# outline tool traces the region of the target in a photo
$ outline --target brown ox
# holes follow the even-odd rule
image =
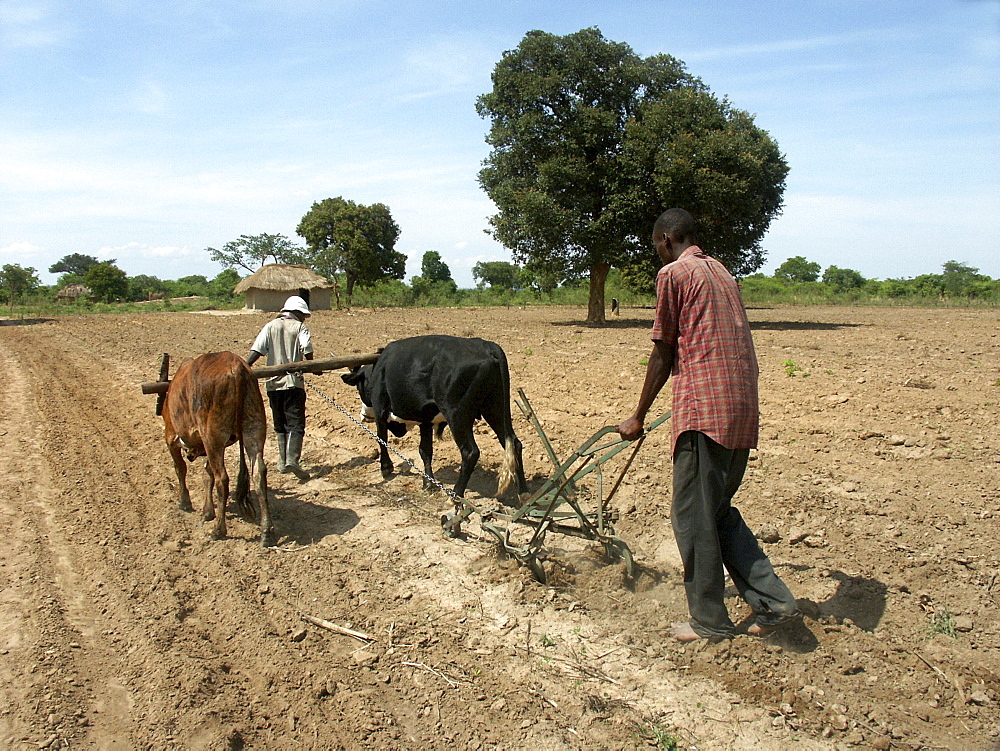
[[[186,480],[187,468],[183,457],[190,461],[206,455],[206,495],[203,511],[205,521],[215,520],[212,539],[226,538],[225,507],[229,494],[229,478],[225,464],[225,448],[238,441],[240,449],[240,466],[234,498],[237,509],[243,517],[261,524],[261,546],[274,545],[274,532],[269,515],[265,464],[263,458],[266,424],[263,401],[254,375],[243,359],[231,352],[205,354],[182,362],[168,388],[162,412],[165,425],[165,438],[172,457],[179,483],[179,505],[183,511],[192,511]],[[250,491],[250,477],[256,470],[257,496],[260,513],[256,513]]]

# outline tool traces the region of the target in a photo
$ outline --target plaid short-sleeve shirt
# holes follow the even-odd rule
[[[691,246],[674,262],[663,267],[657,275],[657,309],[651,339],[665,342],[674,354],[672,370],[672,426],[673,444],[684,431],[697,430],[730,450],[757,447],[759,424],[758,391],[758,365],[747,316],[736,282],[721,263],[707,255],[698,246]]]

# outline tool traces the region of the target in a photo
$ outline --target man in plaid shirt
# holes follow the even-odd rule
[[[724,604],[725,569],[755,616],[747,632],[764,637],[781,624],[799,617],[796,599],[779,577],[731,500],[741,484],[751,449],[757,446],[759,422],[757,382],[758,367],[749,324],[736,282],[723,266],[697,246],[695,219],[684,209],[669,209],[654,224],[653,243],[664,265],[657,275],[657,309],[651,337],[654,344],[635,414],[617,428],[624,439],[633,440],[641,436],[646,415],[669,376],[673,375],[673,493],[671,519],[683,566],[690,621],[673,625],[671,635],[684,643],[702,638],[715,641],[733,636],[736,629]]]

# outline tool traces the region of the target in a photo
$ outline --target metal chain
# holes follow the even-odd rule
[[[447,488],[440,482],[420,469],[408,458],[381,439],[366,426],[328,396],[306,380],[304,385],[338,410],[370,436],[380,445],[404,461],[427,481],[431,483],[441,490],[456,504],[461,504],[463,500],[451,488]]]

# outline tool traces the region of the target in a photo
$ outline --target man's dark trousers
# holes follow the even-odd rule
[[[772,565],[738,511],[730,504],[744,476],[749,455],[749,449],[728,450],[699,431],[686,431],[678,437],[674,452],[673,477],[672,524],[684,569],[684,581],[693,630],[700,636],[714,640],[732,636],[735,629],[724,602],[725,567],[741,596],[754,609],[756,623],[763,628],[775,626],[798,612],[796,600],[786,585],[775,573]]]

